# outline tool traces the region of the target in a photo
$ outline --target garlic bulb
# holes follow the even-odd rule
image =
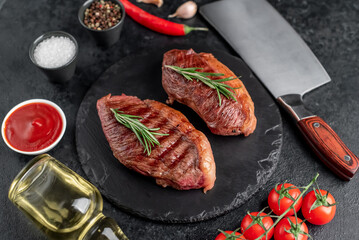
[[[157,7],[161,7],[163,4],[163,0],[137,0],[137,2],[140,2],[152,4],[156,5]]]
[[[192,1],[187,1],[189,2],[186,2],[180,6],[178,8],[175,13],[168,16],[170,18],[174,17],[186,19],[192,18],[196,13],[197,11],[197,5],[196,3]]]

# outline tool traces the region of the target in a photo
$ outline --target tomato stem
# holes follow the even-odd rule
[[[280,201],[285,197],[293,201],[295,200],[289,193],[290,190],[298,189],[297,187],[293,186],[285,187],[286,181],[285,182],[281,184],[281,186],[279,190],[278,189],[279,184],[276,185],[274,189],[277,194],[279,195],[278,198],[278,205],[280,211]]]
[[[313,203],[309,210],[309,212],[310,212],[315,209],[321,206],[330,207],[331,207],[337,204],[337,202],[333,204],[331,204],[327,201],[329,193],[329,191],[326,191],[326,193],[323,197],[323,194],[322,194],[318,184],[316,182],[317,188],[313,187],[315,196],[316,196],[316,200]]]
[[[229,234],[222,230],[218,229],[218,231],[220,231],[226,238],[226,240],[232,240],[241,239],[241,238],[243,235],[244,234],[236,235],[236,233],[239,233],[240,229],[241,228],[238,228],[235,230],[230,234]]]
[[[315,176],[307,186],[303,187],[303,191],[301,193],[295,200],[289,208],[280,215],[271,227],[266,230],[265,231],[262,235],[256,238],[255,240],[259,240],[263,237],[267,235],[267,233],[277,225],[280,220],[284,218],[287,213],[294,207],[304,194],[304,193],[308,191],[308,190],[316,181],[319,176],[319,174],[318,172]]]

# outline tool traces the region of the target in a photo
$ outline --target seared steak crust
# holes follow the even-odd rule
[[[193,81],[189,81],[182,76],[171,69],[164,67],[166,65],[174,65],[183,68],[195,67],[202,68],[202,72],[224,73],[224,76],[219,78],[236,77],[235,74],[215,58],[212,54],[206,53],[197,53],[192,50],[180,50],[174,49],[165,53],[163,58],[162,75],[162,84],[169,97],[168,103],[172,104],[174,100],[184,104],[192,108],[206,123],[212,133],[220,135],[236,135],[243,134],[247,136],[255,130],[257,120],[254,114],[254,105],[252,100],[241,80],[235,79],[224,83],[234,88],[240,88],[235,90],[237,102],[231,99],[228,99],[222,95],[222,104],[220,107],[217,93],[215,89],[210,88],[201,82]]]
[[[159,102],[151,100],[141,100],[136,97],[123,95],[119,96],[111,96],[110,94],[98,100],[97,105],[98,112],[104,133],[116,158],[127,167],[136,171],[144,175],[156,178],[156,183],[164,187],[169,186],[181,190],[204,188],[205,192],[213,187],[215,179],[215,165],[210,144],[203,133],[195,129],[183,114]],[[160,143],[160,146],[155,146],[152,150],[149,156],[144,151],[144,149],[133,132],[118,122],[109,108],[117,109],[127,114],[141,116],[140,121],[149,128],[161,128],[158,132],[169,134],[168,136],[155,136]]]

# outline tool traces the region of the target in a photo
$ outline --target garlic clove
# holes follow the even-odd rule
[[[197,10],[197,5],[195,2],[191,1],[190,1],[185,2],[185,3],[178,7],[175,13],[168,16],[170,18],[176,17],[179,18],[187,19],[191,18],[196,14]]]
[[[156,5],[158,8],[162,6],[163,4],[163,0],[137,0],[137,2],[141,2],[145,3],[152,4]]]

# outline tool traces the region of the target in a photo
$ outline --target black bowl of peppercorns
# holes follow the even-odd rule
[[[125,11],[124,7],[120,1],[116,0],[88,0],[83,4],[79,10],[78,14],[78,18],[82,26],[91,32],[98,44],[102,45],[107,47],[112,45],[119,40],[125,16]]]

